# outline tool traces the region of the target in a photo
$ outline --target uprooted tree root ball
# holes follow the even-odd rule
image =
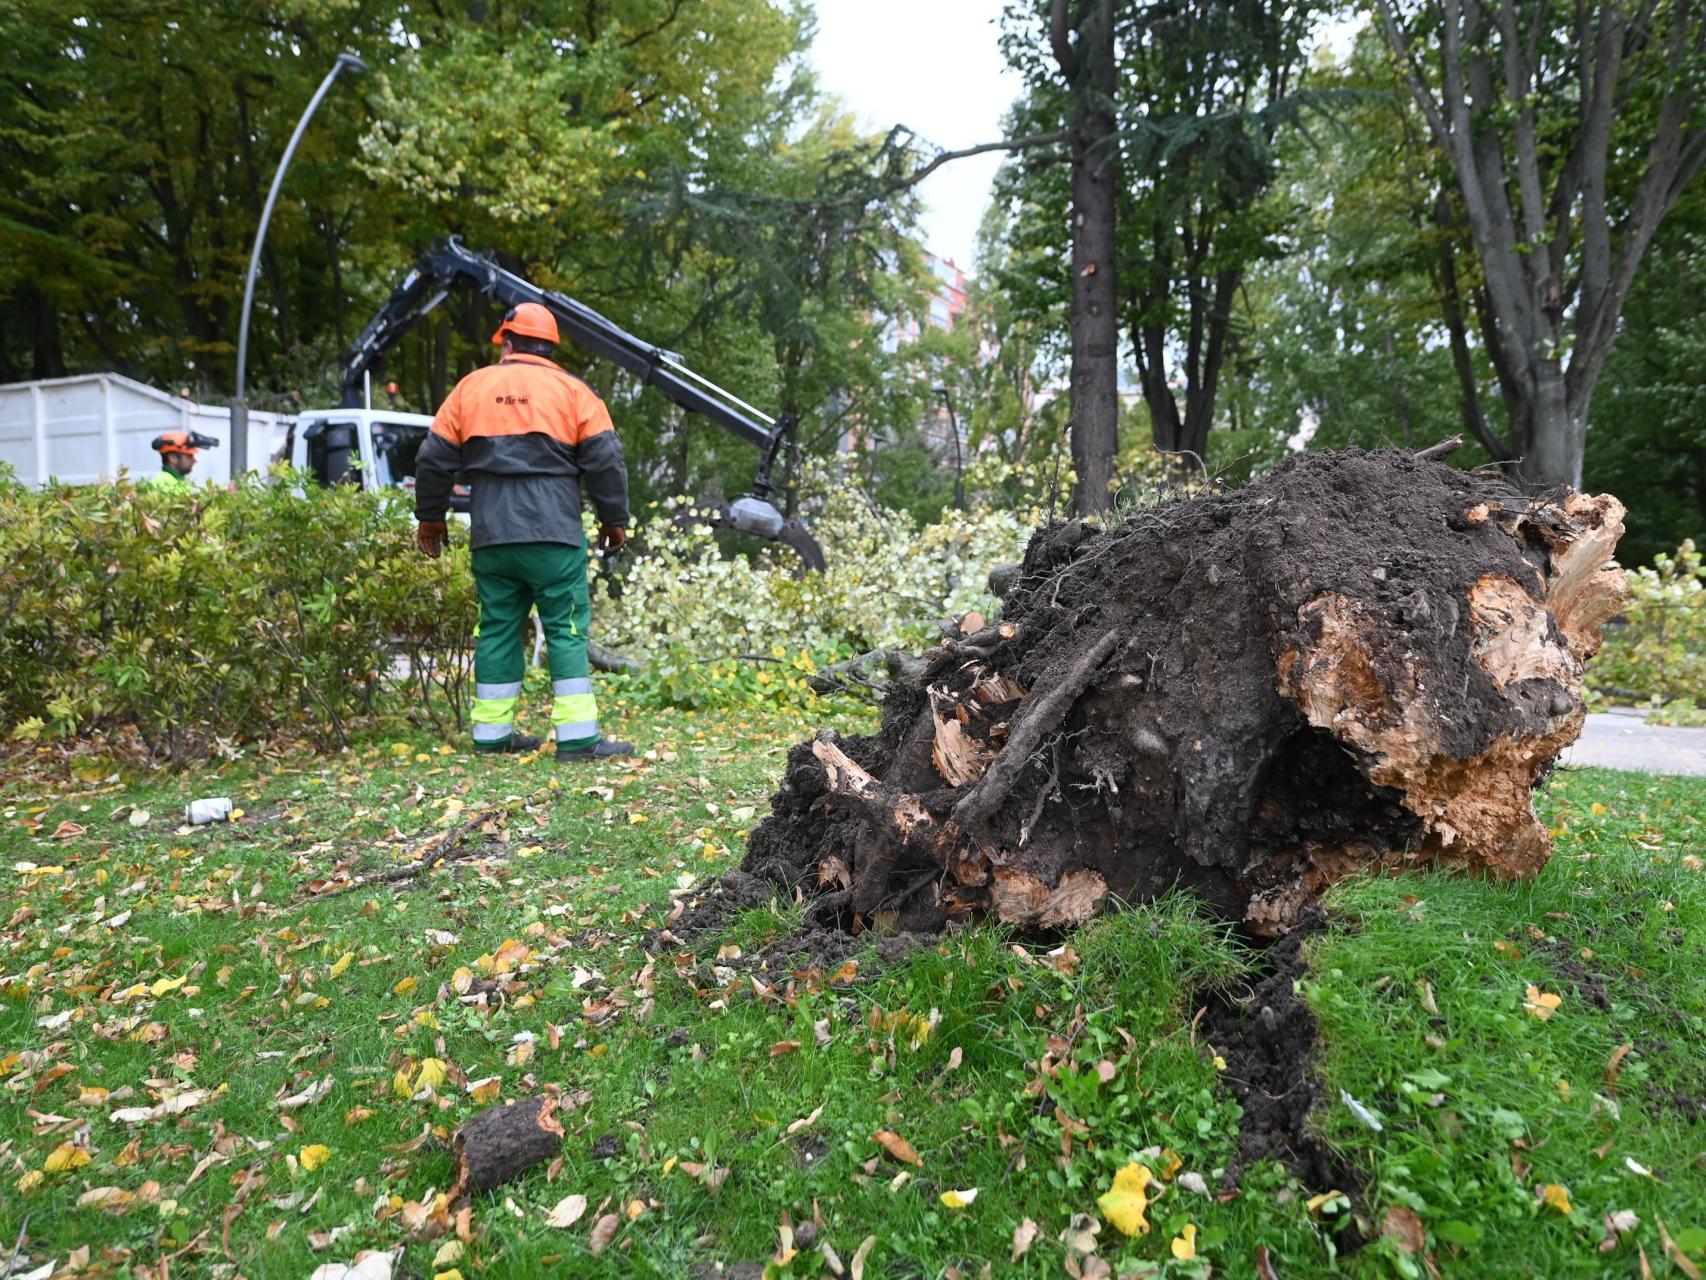
[[[1259,934],[1283,935],[1332,882],[1360,870],[1435,862],[1510,877],[1535,873],[1550,856],[1550,838],[1531,807],[1532,788],[1583,725],[1582,669],[1625,591],[1611,560],[1621,530],[1622,504],[1565,490],[1531,499],[1502,479],[1392,450],[1301,455],[1250,487],[1138,509],[1107,530],[1076,520],[1037,533],[998,620],[931,650],[922,671],[891,687],[877,735],[845,739],[827,733],[792,750],[770,814],[753,833],[742,869],[773,884],[805,890],[818,924],[927,931],[953,919],[992,918],[1032,929],[1078,924],[1113,899],[1144,899],[1182,883]]]

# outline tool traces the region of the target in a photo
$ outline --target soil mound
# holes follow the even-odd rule
[[[769,815],[753,833],[742,870],[766,883],[812,895],[819,923],[924,930],[976,915],[1042,929],[1079,923],[1112,899],[1148,898],[1181,881],[1261,935],[1286,933],[1332,881],[1359,870],[1433,860],[1510,877],[1535,872],[1550,855],[1550,839],[1531,808],[1531,789],[1583,724],[1582,667],[1623,598],[1622,574],[1610,567],[1624,512],[1617,500],[1562,490],[1531,498],[1499,478],[1390,450],[1300,455],[1250,487],[1139,508],[1108,529],[1074,519],[1035,535],[998,619],[926,653],[922,674],[891,687],[878,734],[848,740],[829,733],[793,748]]]

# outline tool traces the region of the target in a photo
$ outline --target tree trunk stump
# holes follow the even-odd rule
[[[1532,810],[1532,789],[1583,726],[1582,668],[1625,596],[1622,573],[1609,563],[1622,530],[1622,504],[1562,489],[1531,499],[1506,481],[1393,450],[1301,455],[1250,487],[1142,508],[1109,530],[1074,520],[1037,533],[997,621],[928,652],[923,672],[891,688],[877,735],[843,740],[828,734],[794,748],[770,814],[753,833],[744,870],[815,894],[814,915],[847,927],[930,928],[975,915],[1034,929],[1078,924],[1115,899],[1147,899],[1182,884],[1263,935],[1284,934],[1331,883],[1359,871],[1439,863],[1509,877],[1533,874],[1550,857],[1550,837]]]

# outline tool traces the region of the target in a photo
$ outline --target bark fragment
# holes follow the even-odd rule
[[[455,1180],[450,1194],[452,1199],[484,1192],[522,1176],[527,1170],[558,1155],[565,1134],[557,1116],[557,1100],[551,1097],[536,1097],[489,1108],[474,1115],[453,1134],[452,1141],[455,1163]]]

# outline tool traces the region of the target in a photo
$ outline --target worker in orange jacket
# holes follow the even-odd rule
[[[472,494],[472,564],[480,606],[472,732],[477,752],[525,752],[538,748],[540,740],[513,730],[525,669],[522,629],[536,606],[547,645],[554,697],[552,715],[558,761],[594,761],[632,754],[632,745],[602,738],[586,652],[590,619],[586,540],[581,521],[583,483],[600,520],[599,549],[621,548],[629,521],[626,468],[621,445],[602,399],[551,359],[560,337],[554,315],[540,304],[524,303],[509,310],[491,340],[501,348],[499,362],[464,377],[445,400],[418,455],[416,477],[417,542],[427,556],[438,557],[447,538],[446,513],[457,473],[466,473]]]
[[[150,446],[162,456],[161,469],[142,483],[152,487],[186,491],[190,489],[189,475],[196,464],[198,449],[217,446],[218,441],[199,432],[174,430],[155,437]]]

